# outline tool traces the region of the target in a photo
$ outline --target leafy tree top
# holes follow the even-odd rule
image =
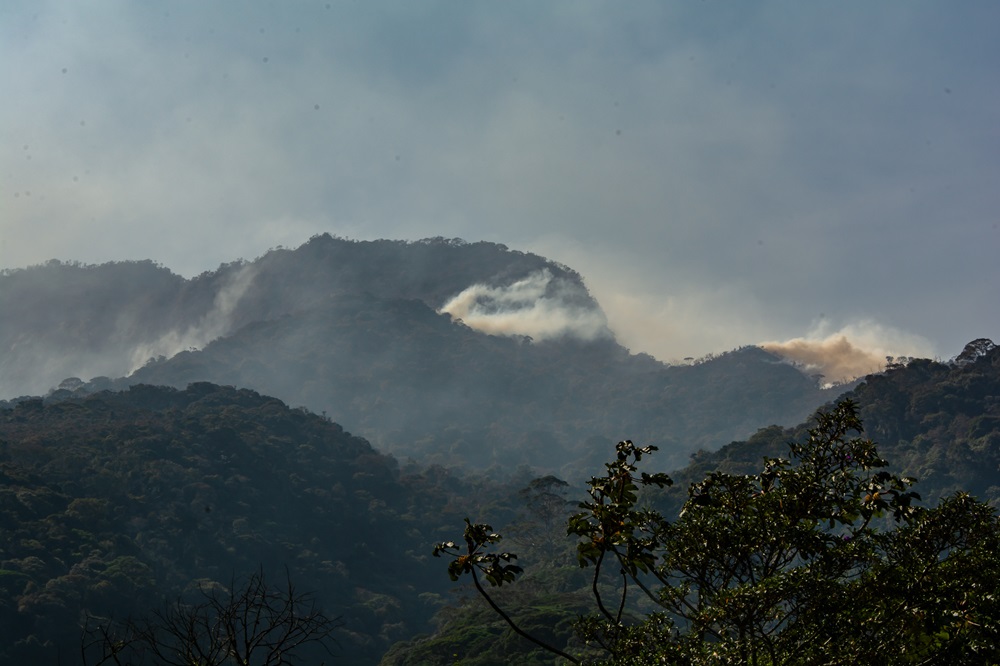
[[[604,475],[591,479],[588,499],[568,522],[568,533],[578,538],[579,565],[591,568],[595,612],[579,622],[578,633],[590,648],[573,655],[554,650],[573,663],[653,664],[952,663],[991,663],[1000,658],[1000,610],[994,584],[1000,573],[1000,524],[990,508],[961,493],[932,508],[920,507],[910,479],[888,472],[874,442],[864,437],[856,405],[847,399],[818,415],[806,441],[789,445],[790,458],[766,458],[759,474],[712,473],[690,486],[686,503],[675,520],[668,520],[642,500],[671,482],[665,474],[640,472],[639,464],[653,449],[621,441]],[[476,542],[475,557],[492,563],[489,547],[501,538],[490,530],[488,538]],[[449,569],[453,579],[473,570],[453,562]],[[510,583],[520,570],[510,569],[493,584]],[[487,528],[467,522],[467,536]]]

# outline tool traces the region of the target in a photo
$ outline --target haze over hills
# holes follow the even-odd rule
[[[250,388],[326,415],[386,451],[427,462],[513,469],[523,464],[573,477],[583,474],[603,455],[602,445],[630,435],[660,445],[677,467],[696,449],[714,449],[763,425],[797,423],[836,393],[771,353],[752,346],[673,367],[643,354],[633,355],[614,340],[604,315],[577,273],[552,261],[495,244],[448,240],[355,242],[323,235],[294,250],[277,249],[252,262],[237,261],[187,281],[148,261],[89,266],[52,263],[0,276],[0,306],[9,314],[0,326],[0,347],[9,350],[0,360],[7,396],[44,392],[71,376],[64,389],[94,390],[142,383],[183,387],[192,382],[205,381]]]
[[[343,619],[335,655],[290,657],[298,663],[367,666],[557,666],[524,646],[486,605],[472,613],[432,548],[440,539],[461,539],[464,518],[492,523],[527,576],[495,597],[532,633],[567,640],[590,595],[559,510],[576,511],[621,438],[660,448],[641,467],[669,472],[676,483],[649,501],[668,506],[714,469],[760,471],[763,455],[785,456],[812,414],[848,391],[893,469],[916,476],[925,500],[963,488],[1000,507],[1000,350],[980,335],[999,340],[1000,231],[996,116],[999,3],[910,3],[905,14],[887,3],[420,3],[337,2],[143,3],[6,1],[0,11],[0,50],[5,56],[0,185],[0,665],[77,664],[83,622],[154,611],[258,570],[317,594],[324,611]],[[1000,568],[1000,522],[983,556],[957,563],[984,575],[951,585],[950,562],[910,557],[964,523],[944,520],[940,532],[904,539],[838,540],[842,522],[821,537],[837,556],[895,544],[909,576],[881,568],[870,586],[845,557],[847,585],[825,586],[826,559],[800,548],[807,569],[749,592],[741,584],[721,592],[722,606],[695,602],[709,623],[734,609],[755,613],[771,637],[801,608],[810,619],[785,663],[880,637],[913,636],[912,644],[868,653],[895,662],[942,644],[944,626],[971,649],[939,660],[975,664],[979,645],[1000,665],[1000,596],[989,592]],[[791,484],[779,495],[768,481],[748,500],[767,509],[739,543],[714,523],[689,548],[712,558],[737,550],[773,570],[788,560],[773,555],[815,524]],[[602,521],[599,550],[628,536],[625,521]],[[910,602],[935,579],[947,583],[926,610]],[[666,643],[655,619],[644,645]],[[723,580],[757,569],[723,566]],[[791,590],[785,607],[758,605]],[[620,568],[587,568],[617,579]]]
[[[58,387],[43,398],[0,399],[0,621],[2,659],[36,663],[76,644],[78,614],[147,610],[195,585],[261,567],[289,570],[317,590],[328,608],[349,620],[339,638],[351,663],[374,664],[391,645],[428,630],[430,615],[443,604],[447,575],[428,554],[435,540],[453,538],[466,515],[502,526],[517,522],[521,489],[546,470],[574,482],[597,472],[622,437],[661,447],[654,460],[660,470],[680,469],[665,502],[710,469],[756,469],[762,455],[781,455],[812,412],[852,386],[821,388],[822,380],[761,347],[751,346],[673,366],[618,345],[580,276],[565,266],[494,244],[451,240],[355,242],[320,235],[296,250],[279,249],[251,262],[237,261],[187,281],[148,261],[86,266],[53,263],[0,275],[2,370],[8,381]],[[905,358],[852,389],[869,433],[896,466],[923,479],[926,497],[963,487],[994,501],[1000,494],[999,349],[980,338],[949,363]],[[420,663],[425,649],[435,654],[466,625],[453,611],[443,634],[390,651],[386,663]],[[548,618],[575,617],[573,576],[558,574]],[[10,396],[48,390],[7,389]],[[455,648],[479,649],[461,638]]]
[[[150,261],[128,261],[91,266],[56,262],[0,273],[0,349],[5,350],[0,360],[0,397],[45,392],[66,377],[123,376],[154,358],[202,346],[253,322],[270,320],[309,309],[330,298],[346,294],[421,300],[436,309],[477,284],[506,285],[531,277],[536,287],[531,300],[534,304],[559,304],[554,313],[563,315],[569,326],[579,312],[594,322],[585,337],[609,336],[600,309],[586,291],[579,274],[539,256],[510,250],[501,245],[438,238],[415,242],[395,241],[352,242],[322,234],[296,250],[276,249],[251,262],[239,259],[187,280]],[[485,297],[466,307],[468,313],[481,318],[502,307],[505,312],[523,309],[525,304]]]
[[[198,583],[225,582],[228,576],[264,566],[269,572],[287,565],[294,578],[319,594],[325,609],[346,619],[339,652],[351,663],[374,664],[389,645],[427,630],[429,614],[446,602],[444,563],[427,556],[434,542],[454,537],[466,515],[495,524],[546,584],[546,620],[575,614],[572,543],[564,567],[532,551],[537,537],[517,539],[519,496],[531,477],[525,474],[504,485],[489,474],[456,475],[439,466],[400,464],[322,417],[248,390],[197,383],[182,391],[139,385],[123,391],[76,395],[67,389],[0,408],[0,655],[12,663],[43,663],[59,652],[75,655],[80,633],[75,625],[82,609],[100,616],[148,610]],[[1000,494],[1000,348],[981,340],[949,364],[918,360],[870,378],[849,394],[858,403],[867,431],[895,468],[921,478],[917,488],[927,500],[962,487],[995,502]],[[791,428],[771,427],[713,453],[701,452],[688,468],[673,473],[672,495],[683,495],[688,483],[713,469],[758,470],[763,455],[787,455],[787,442],[801,437],[805,424]],[[507,631],[491,624],[485,630],[465,631],[483,616],[452,610],[442,634],[394,649],[391,663],[436,663],[426,656],[472,652]],[[558,523],[538,542],[546,549],[566,538]],[[649,462],[650,471],[671,469],[659,451]],[[512,663],[528,663],[515,656],[526,647],[504,642]],[[518,597],[526,612],[538,612],[529,595]],[[463,631],[480,643],[454,642]],[[578,498],[583,491],[570,488],[566,499]]]

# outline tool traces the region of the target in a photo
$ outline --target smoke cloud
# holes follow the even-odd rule
[[[604,312],[598,308],[579,284],[553,276],[549,270],[540,270],[507,286],[472,285],[448,301],[439,311],[462,321],[475,330],[494,335],[525,335],[539,341],[569,335],[587,341],[611,336]]]
[[[231,329],[233,312],[251,285],[258,270],[252,265],[248,264],[235,272],[216,294],[212,308],[197,323],[182,330],[174,329],[165,333],[155,341],[138,345],[132,350],[129,374],[141,367],[152,358],[163,356],[169,358],[186,349],[202,347],[206,344],[228,333]]]
[[[884,369],[888,356],[926,357],[930,355],[931,344],[922,338],[870,322],[864,322],[846,326],[838,331],[826,333],[821,326],[808,335],[783,341],[760,342],[761,347],[803,367],[806,372],[822,374],[827,382],[832,384],[843,383]]]

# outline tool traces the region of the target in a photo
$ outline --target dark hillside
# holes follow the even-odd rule
[[[129,352],[140,341],[155,340],[176,321],[182,318],[180,302],[185,280],[150,262],[122,262],[91,266],[53,262],[21,270],[0,272],[0,377],[0,397],[7,398],[20,394],[40,394],[56,385],[61,379],[72,376],[118,375],[128,371],[130,362]]]
[[[880,453],[897,472],[918,478],[917,490],[930,501],[962,489],[984,500],[1000,503],[1000,350],[987,340],[971,342],[955,361],[944,363],[923,359],[916,359],[877,375],[873,375],[844,396],[857,402],[867,435],[878,443]],[[734,442],[715,452],[700,452],[691,466],[678,473],[675,491],[687,488],[687,482],[702,478],[708,470],[720,468],[744,474],[758,469],[762,456],[787,457],[787,442],[801,436],[806,425],[793,428],[770,427],[761,430],[746,441]]]
[[[647,356],[634,356],[609,339],[587,342],[568,339],[534,342],[525,339],[484,335],[436,313],[420,301],[351,295],[330,299],[308,311],[249,325],[199,351],[182,352],[169,360],[145,365],[127,381],[180,386],[202,379],[251,388],[325,414],[371,440],[379,449],[428,463],[463,464],[482,469],[496,465],[511,471],[524,464],[572,478],[584,478],[612,443],[625,436],[640,437],[663,448],[663,457],[678,466],[697,448],[713,448],[766,424],[799,422],[834,392],[819,390],[814,381],[768,352],[750,347],[689,366],[666,366]]]
[[[434,308],[440,307],[451,297],[473,284],[506,284],[539,270],[548,269],[554,276],[582,284],[580,276],[569,268],[533,254],[512,250],[503,245],[486,242],[469,243],[458,239],[437,238],[414,242],[392,240],[352,241],[321,234],[299,248],[273,250],[251,264],[255,271],[255,286],[247,295],[244,306],[239,310],[239,318],[245,321],[264,319],[306,308],[323,301],[331,294],[368,294],[376,297],[420,300]],[[597,307],[596,302],[589,298],[587,305]]]
[[[56,663],[71,663],[78,650],[81,612],[120,617],[134,611],[149,611],[199,584],[222,583],[260,568],[280,577],[285,566],[300,588],[315,590],[329,615],[342,616],[346,624],[338,638],[347,663],[372,663],[391,641],[424,629],[445,581],[427,566],[427,553],[477,502],[473,486],[494,504],[505,499],[486,479],[463,482],[442,469],[400,471],[395,460],[379,453],[332,422],[253,392],[201,383],[182,391],[138,385],[123,393],[102,392],[81,399],[29,400],[0,411],[0,664]]]

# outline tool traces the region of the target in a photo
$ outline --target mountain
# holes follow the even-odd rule
[[[226,586],[232,578],[261,570],[278,579],[287,574],[300,589],[314,591],[327,614],[341,617],[345,624],[337,636],[339,657],[347,663],[372,664],[393,641],[426,629],[447,585],[429,554],[434,542],[447,538],[469,510],[503,519],[512,512],[509,492],[485,477],[458,478],[441,468],[404,467],[326,419],[248,390],[200,383],[183,390],[137,385],[123,392],[100,392],[86,396],[28,400],[0,409],[0,664],[76,663],[83,615],[121,618],[130,613],[150,613],[198,586]]]
[[[596,309],[579,276],[568,268],[534,255],[510,250],[501,245],[438,238],[421,241],[349,241],[322,234],[296,250],[276,249],[251,262],[240,259],[187,280],[150,261],[123,261],[94,266],[52,261],[35,267],[0,271],[0,309],[5,315],[0,322],[0,387],[7,396],[41,394],[66,377],[122,376],[151,359],[200,346],[256,321],[268,321],[309,309],[335,295],[362,294],[376,298],[415,299],[439,307],[472,284],[501,283],[545,271],[552,291],[563,285],[559,297],[572,299],[578,307]]]
[[[10,395],[52,388],[82,392],[142,383],[182,388],[197,380],[250,388],[323,414],[364,436],[380,450],[426,462],[510,471],[526,465],[570,478],[585,477],[614,442],[627,436],[657,444],[674,466],[681,466],[695,450],[716,448],[764,425],[797,423],[844,388],[828,389],[771,353],[750,346],[691,364],[671,366],[643,354],[632,354],[615,341],[581,277],[566,266],[496,244],[449,240],[356,242],[323,235],[294,250],[277,249],[252,262],[238,261],[187,281],[148,262],[84,266],[53,263],[0,275],[0,307],[13,315],[0,322],[0,367]]]

